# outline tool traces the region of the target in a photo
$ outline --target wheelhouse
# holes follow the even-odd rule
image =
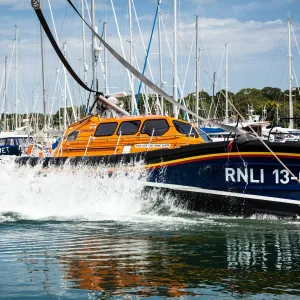
[[[84,119],[68,128],[62,140],[55,151],[54,156],[72,157],[77,156],[95,156],[121,154],[135,153],[163,149],[168,149],[177,148],[185,145],[203,143],[205,142],[194,126],[187,122],[170,117],[164,116],[135,116],[115,118],[98,118],[98,116],[92,116]]]

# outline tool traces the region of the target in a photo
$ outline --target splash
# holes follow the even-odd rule
[[[175,199],[157,190],[145,193],[145,187],[147,172],[141,166],[133,169],[122,166],[113,169],[105,165],[101,165],[93,167],[83,166],[72,167],[66,163],[64,166],[58,167],[51,166],[45,169],[40,166],[33,167],[27,166],[17,167],[12,160],[1,164],[0,177],[0,221],[13,219],[17,220],[22,219],[39,220],[48,219],[71,220],[116,220],[138,216],[179,213],[183,210],[175,205]]]

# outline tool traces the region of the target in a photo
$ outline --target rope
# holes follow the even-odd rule
[[[78,84],[88,91],[97,93],[96,92],[96,91],[90,89],[78,76],[68,62],[61,51],[54,37],[53,36],[51,31],[45,19],[41,10],[40,4],[38,0],[32,0],[32,6],[35,10],[37,16],[48,38],[57,54],[67,70],[77,82]]]

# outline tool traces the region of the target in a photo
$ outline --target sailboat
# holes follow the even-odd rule
[[[138,170],[141,166],[148,172],[146,186],[175,194],[180,201],[184,201],[188,208],[213,212],[248,215],[254,213],[269,213],[297,217],[300,213],[300,145],[296,143],[290,144],[264,142],[257,135],[249,133],[238,128],[206,120],[180,104],[145,77],[125,60],[86,23],[93,33],[116,59],[133,74],[175,107],[200,120],[222,128],[235,134],[234,140],[213,143],[207,140],[201,131],[191,123],[169,116],[133,116],[119,106],[117,97],[97,92],[94,101],[87,116],[67,128],[52,157],[43,158],[33,157],[21,157],[16,159],[16,164],[23,165],[62,166],[66,161],[75,167],[82,164],[90,166],[108,164],[114,169],[121,165],[130,167],[130,171]],[[52,35],[37,0],[32,0],[33,7],[50,41],[65,67],[79,84],[87,90],[94,92],[83,83],[70,66],[61,52]],[[79,16],[81,16],[71,1],[68,1]]]

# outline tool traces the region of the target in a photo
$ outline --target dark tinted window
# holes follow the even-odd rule
[[[113,123],[103,123],[99,124],[95,132],[95,136],[109,136],[113,135],[116,129],[118,124],[115,122]]]
[[[76,140],[78,136],[79,132],[80,131],[75,131],[71,132],[67,137],[67,140],[70,141]]]
[[[15,145],[14,138],[7,138],[6,141],[5,145],[8,146],[14,146]]]
[[[198,137],[198,134],[197,134],[195,129],[189,124],[178,121],[173,121],[174,126],[178,132],[182,134],[191,135],[195,137]]]
[[[149,120],[145,121],[142,128],[141,133],[146,134],[150,136],[161,136],[166,133],[169,129],[169,126],[166,120],[162,119],[160,120]]]
[[[204,141],[208,142],[212,142],[211,141],[210,137],[205,133],[207,132],[205,132],[199,128],[196,128],[196,129],[198,133]]]
[[[121,124],[119,127],[118,132],[117,134],[119,135],[121,131],[121,135],[131,135],[136,134],[140,126],[141,121],[137,120],[135,121],[126,121],[122,123]]]

